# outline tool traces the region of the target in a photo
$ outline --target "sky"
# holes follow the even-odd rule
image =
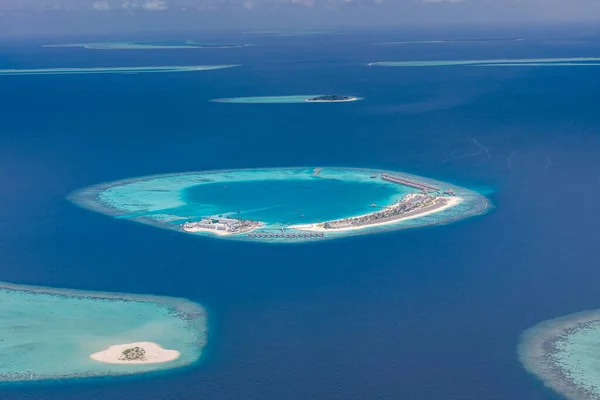
[[[305,29],[346,27],[411,26],[467,25],[574,22],[581,21],[600,21],[600,0],[0,0],[0,37],[23,36],[32,36],[139,31],[166,31],[224,29]]]

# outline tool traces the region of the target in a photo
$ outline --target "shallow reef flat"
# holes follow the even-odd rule
[[[206,343],[206,312],[199,304],[183,299],[141,295],[93,292],[9,284],[0,282],[0,383],[125,375],[175,368],[188,365],[198,360]],[[100,362],[90,358],[92,354],[103,351],[114,345],[133,343],[141,341],[151,342],[179,352],[178,358],[168,362],[152,364],[112,364]]]
[[[281,37],[312,36],[317,35],[334,34],[330,31],[312,30],[260,30],[258,31],[251,31],[243,32],[243,34],[247,34],[268,37]]]
[[[319,103],[334,102],[351,102],[363,99],[359,97],[352,97],[351,99],[342,101],[309,101],[309,100],[323,95],[312,95],[297,95],[275,96],[265,96],[245,97],[227,98],[210,100],[214,102],[225,103],[254,104],[274,104],[278,103],[282,104],[291,103],[314,103],[321,102]]]
[[[566,398],[572,400],[600,400],[600,377],[598,373],[600,365],[600,310],[593,310],[573,314],[540,323],[529,329],[523,333],[518,349],[519,358],[522,364],[528,371],[536,376],[548,386]]]
[[[212,49],[235,48],[248,47],[248,44],[236,44],[214,43],[201,43],[190,40],[188,41],[159,41],[123,42],[113,42],[91,43],[57,44],[47,45],[41,46],[48,48],[82,48],[94,50],[153,50],[176,49]]]
[[[395,45],[418,44],[463,44],[482,43],[505,42],[517,42],[525,40],[521,38],[490,38],[488,39],[465,39],[425,40],[400,41],[386,42],[374,43],[380,45]]]
[[[483,213],[488,209],[488,201],[477,192],[446,183],[402,173],[368,169],[315,167],[297,167],[276,169],[248,169],[196,172],[142,177],[96,185],[75,192],[68,196],[69,200],[82,207],[119,218],[193,234],[237,240],[282,243],[289,243],[338,238],[344,236],[373,233],[445,223]],[[400,219],[389,218],[340,229],[322,229],[321,224],[327,222],[343,228],[338,222],[350,218],[359,218],[392,209],[407,198],[423,196],[416,188],[383,180],[385,173],[409,180],[416,185],[426,185],[439,187],[440,192],[431,198],[442,203],[439,207],[431,206]],[[219,218],[227,219],[224,223],[233,223],[238,220],[251,221],[233,232],[204,229],[216,227],[204,223],[219,222]],[[453,193],[452,198],[445,198],[441,191]],[[196,222],[203,222],[196,230]],[[194,227],[186,229],[191,222]]]
[[[580,57],[578,58],[542,58],[520,59],[495,59],[473,60],[442,60],[420,61],[386,61],[369,63],[368,66],[385,67],[429,67],[452,66],[495,66],[499,67],[514,66],[519,66],[523,67],[528,66],[599,66],[600,57]]]
[[[150,73],[194,72],[230,68],[240,66],[238,65],[197,65],[193,66],[159,66],[137,67],[105,67],[83,68],[52,68],[30,69],[0,69],[0,76],[5,75],[13,76],[14,75],[58,75],[81,74],[127,74]]]

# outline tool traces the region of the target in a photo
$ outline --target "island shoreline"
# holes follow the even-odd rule
[[[458,205],[465,200],[459,197],[452,198],[445,204],[435,208],[435,209],[426,211],[405,217],[399,216],[399,218],[393,219],[387,221],[351,227],[337,228],[330,228],[330,229],[314,226],[315,224],[306,224],[289,226],[289,229],[299,230],[299,231],[322,232],[331,232],[354,231],[379,226],[395,224],[406,220],[410,220],[437,213]],[[348,218],[350,219],[355,218],[363,218],[377,213],[375,212]],[[331,222],[332,221],[325,221],[319,224]]]

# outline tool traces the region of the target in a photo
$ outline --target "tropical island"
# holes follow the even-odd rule
[[[452,184],[398,172],[349,168],[313,167],[205,171],[143,177],[101,184],[80,190],[70,195],[69,200],[80,206],[118,218],[190,234],[236,240],[264,241],[276,243],[289,243],[338,238],[350,235],[366,234],[446,223],[486,212],[489,202],[478,193]]]
[[[296,94],[298,95],[264,96],[241,97],[214,99],[211,102],[224,103],[255,104],[281,104],[304,103],[318,103],[341,102],[348,102],[362,100],[360,97],[355,97],[334,95]]]
[[[84,291],[9,284],[0,282],[0,313],[3,317],[0,329],[0,383],[128,375],[189,366],[198,360],[207,341],[207,313],[201,305],[185,299],[147,295]]]
[[[155,343],[149,342],[137,342],[120,345],[112,345],[107,349],[90,355],[90,358],[100,362],[112,364],[150,364],[170,362],[180,357],[180,353],[175,350],[168,350]]]
[[[320,95],[318,96],[312,97],[307,99],[306,101],[309,102],[346,102],[355,101],[359,99],[360,98],[355,97],[338,95]]]

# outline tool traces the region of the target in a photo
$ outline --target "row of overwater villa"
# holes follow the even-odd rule
[[[323,232],[311,232],[307,233],[299,233],[295,234],[291,233],[249,233],[244,236],[251,238],[276,238],[287,239],[304,238],[308,239],[309,238],[321,238],[325,236]]]

